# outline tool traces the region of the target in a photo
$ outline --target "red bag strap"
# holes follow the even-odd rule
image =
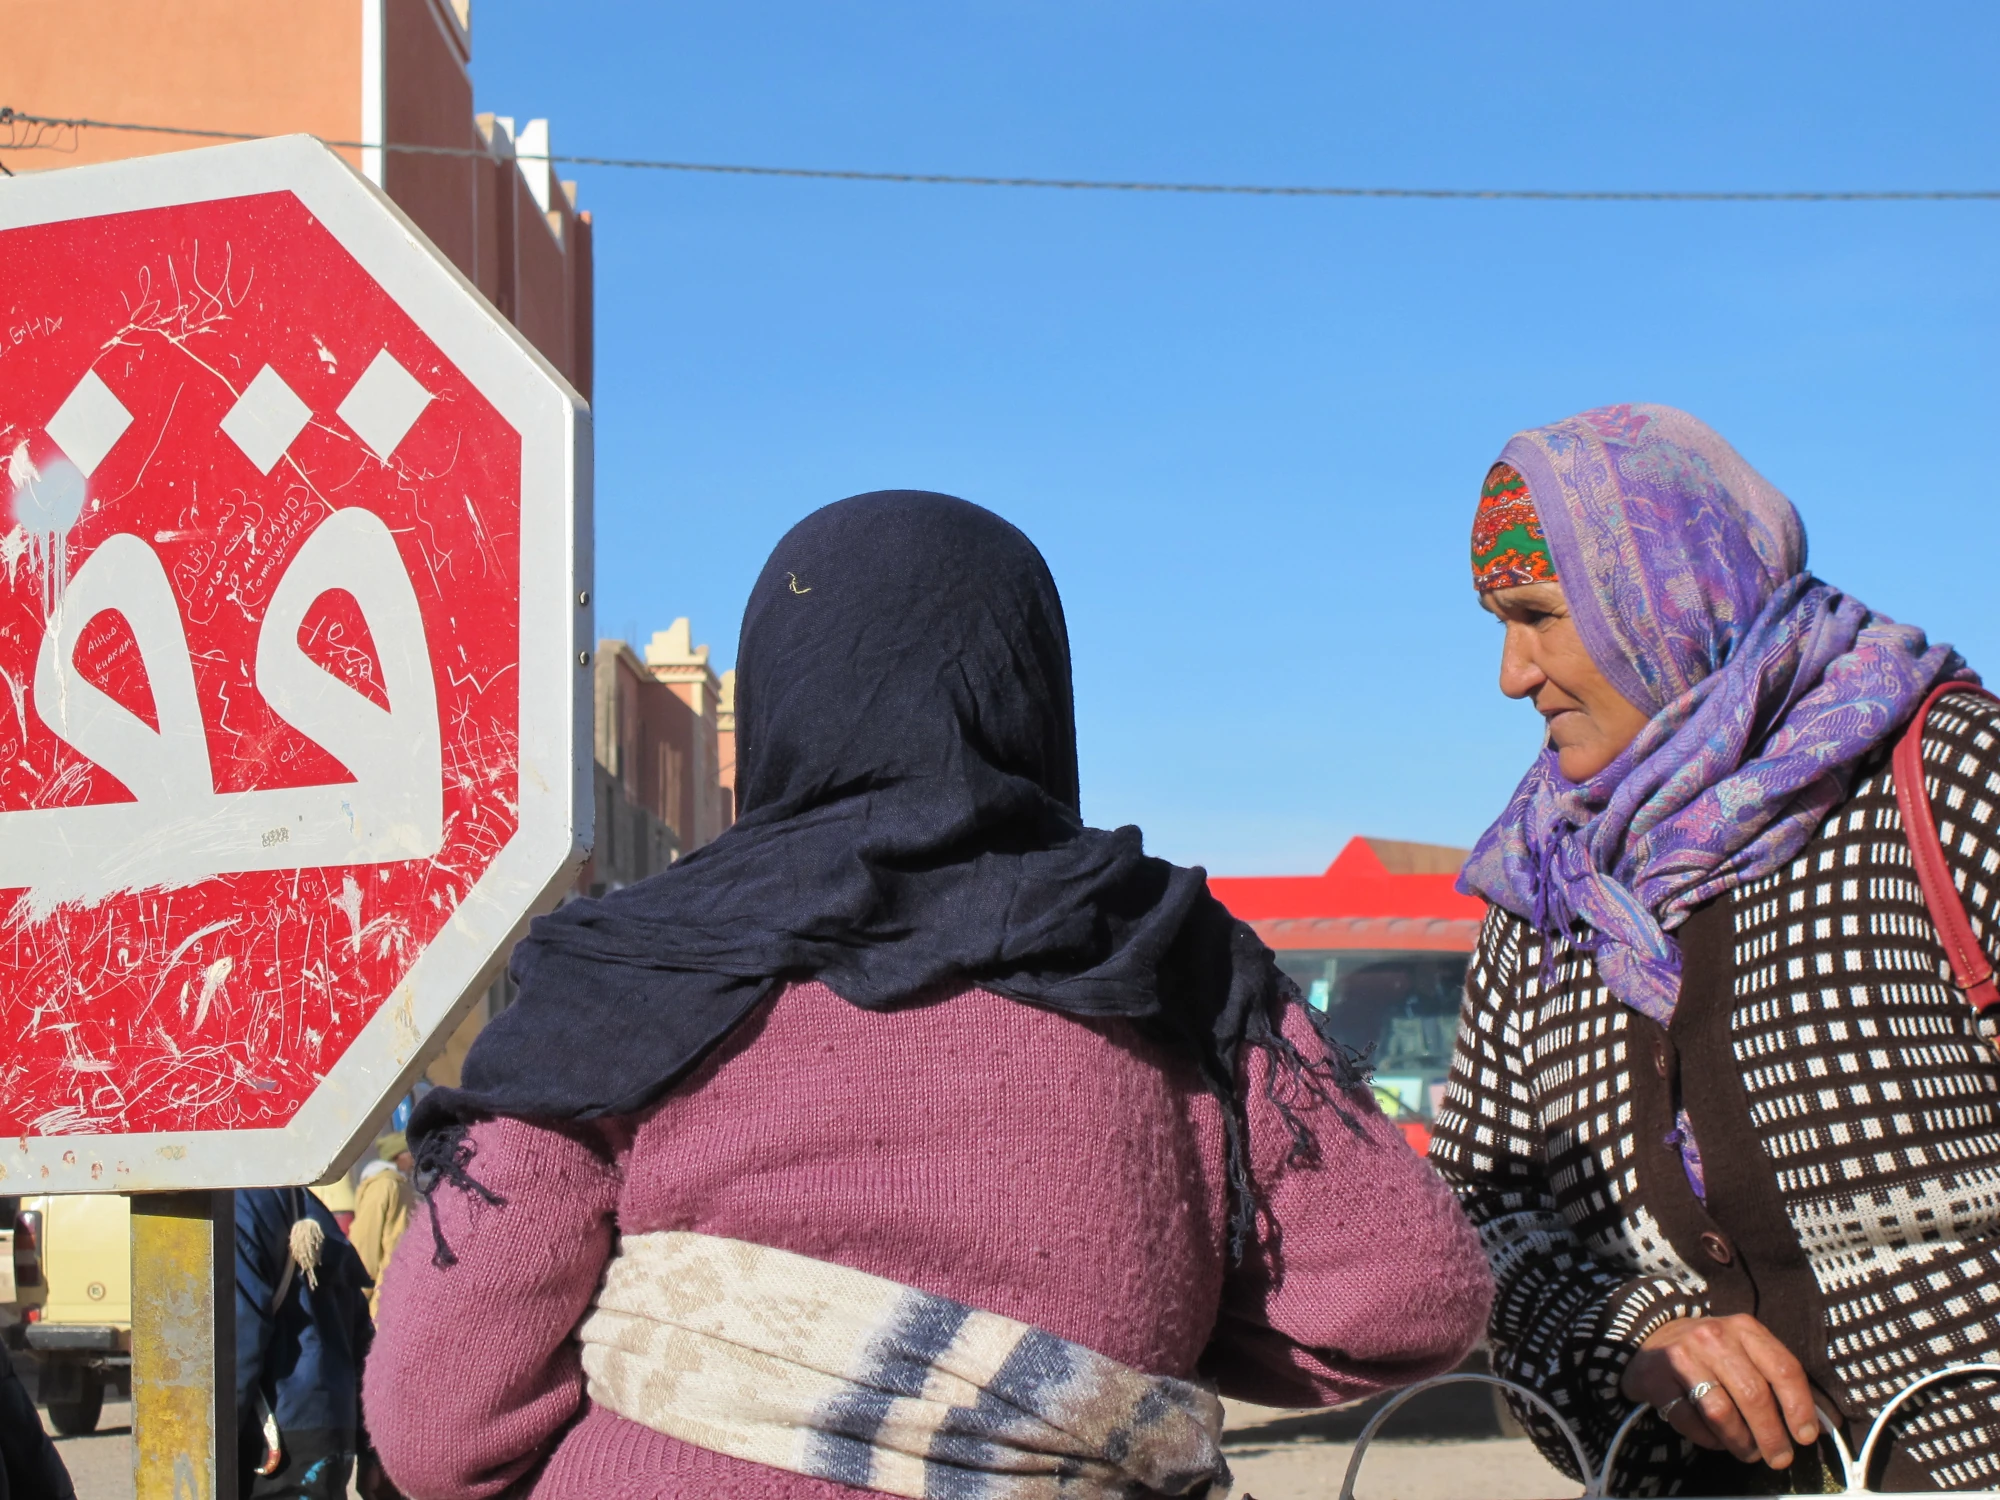
[[[2000,1003],[2000,985],[1996,985],[1994,965],[1976,937],[1948,868],[1924,776],[1922,736],[1931,708],[1948,693],[1972,693],[2000,703],[1996,695],[1979,686],[1962,682],[1946,682],[1930,691],[1893,751],[1892,766],[1895,790],[1914,867],[1931,919],[1951,964],[1955,984],[1980,1013]]]

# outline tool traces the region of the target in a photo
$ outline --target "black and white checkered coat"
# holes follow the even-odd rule
[[[1687,960],[1677,1015],[1665,1029],[1610,997],[1588,957],[1559,939],[1552,954],[1522,918],[1493,910],[1469,971],[1453,1072],[1431,1153],[1482,1236],[1499,1287],[1490,1328],[1496,1370],[1543,1393],[1599,1454],[1628,1408],[1617,1385],[1633,1348],[1671,1317],[1751,1312],[1787,1342],[1856,1440],[1874,1412],[1911,1377],[1950,1363],[2000,1358],[2000,1061],[1956,989],[1912,871],[1886,756],[1788,867],[1710,902],[1676,934]],[[1927,779],[1949,863],[1983,942],[2000,929],[2000,707],[1969,695],[1948,697],[1933,710],[1923,742]],[[1904,1426],[1888,1478],[1898,1487],[1988,1488],[2000,1483],[2000,1380],[1948,1388]],[[1649,1418],[1635,1434],[1619,1492],[1673,1493],[1776,1479],[1759,1468],[1717,1482],[1714,1468],[1664,1426]],[[1690,1112],[1706,1167],[1707,1200],[1697,1197],[1667,1136],[1682,1105]],[[1568,1469],[1568,1451],[1546,1422],[1525,1414],[1544,1452]]]

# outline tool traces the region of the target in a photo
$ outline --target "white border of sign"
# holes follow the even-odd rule
[[[118,1135],[27,1136],[0,1145],[0,1194],[170,1190],[307,1183],[322,1180],[353,1158],[490,978],[527,918],[560,900],[589,849],[594,809],[592,778],[591,429],[587,404],[383,194],[312,136],[291,136],[17,177],[0,184],[0,230],[279,191],[292,192],[522,437],[518,831],[287,1127],[277,1129]]]

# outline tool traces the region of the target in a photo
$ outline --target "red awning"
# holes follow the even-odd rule
[[[1364,948],[1471,951],[1486,905],[1453,889],[1464,851],[1355,837],[1323,874],[1313,876],[1211,877],[1210,889],[1237,917],[1249,922],[1274,949]]]

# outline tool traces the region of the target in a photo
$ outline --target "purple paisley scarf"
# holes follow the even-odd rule
[[[1568,606],[1594,664],[1651,721],[1611,765],[1586,784],[1569,783],[1545,747],[1466,864],[1459,888],[1518,914],[1549,935],[1574,930],[1616,998],[1665,1025],[1675,1012],[1682,959],[1670,932],[1707,899],[1767,875],[1795,855],[1850,792],[1863,759],[1894,736],[1933,685],[1947,679],[1978,680],[1957,653],[1806,574],[1805,532],[1792,505],[1704,423],[1669,406],[1616,404],[1514,436],[1500,456],[1523,475],[1543,524]]]

